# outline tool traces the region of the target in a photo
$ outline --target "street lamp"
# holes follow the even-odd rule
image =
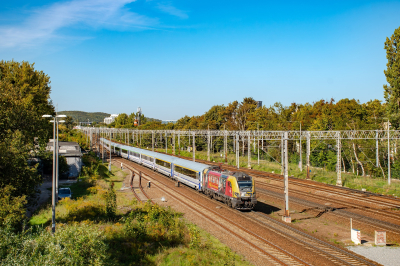
[[[52,233],[55,233],[55,210],[56,198],[58,195],[58,122],[62,123],[65,120],[57,121],[57,118],[63,118],[67,116],[65,115],[58,115],[54,116],[50,115],[44,115],[41,117],[46,118],[54,118],[50,122],[54,123],[53,124],[53,164],[52,185]],[[56,125],[57,127],[57,134],[56,131]]]

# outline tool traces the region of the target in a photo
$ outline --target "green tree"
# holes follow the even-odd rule
[[[0,168],[0,189],[10,185],[18,189],[12,192],[14,196],[27,195],[31,195],[35,192],[35,188],[41,181],[35,166],[29,165],[28,161],[35,153],[34,142],[34,138],[38,137],[40,143],[44,146],[52,132],[52,125],[48,119],[42,118],[42,114],[54,114],[54,108],[50,100],[50,78],[42,72],[34,69],[34,64],[30,64],[26,62],[0,61]]]
[[[386,57],[388,61],[387,68],[384,72],[388,84],[383,85],[384,91],[384,96],[387,103],[387,113],[390,118],[393,125],[397,128],[399,127],[400,119],[400,55],[400,27],[394,31],[394,33],[389,40],[387,36],[384,48],[386,51]]]

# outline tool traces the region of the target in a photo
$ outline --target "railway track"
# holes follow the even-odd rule
[[[301,194],[307,197],[314,197],[315,199],[327,201],[328,200],[332,203],[342,204],[341,208],[356,209],[361,211],[368,212],[396,220],[400,220],[400,200],[395,198],[369,192],[365,192],[343,187],[338,187],[307,180],[303,180],[290,177],[289,180],[289,185],[295,185],[301,187],[302,189],[290,188],[291,193],[296,193]],[[252,175],[252,176],[279,182],[283,182],[283,178],[281,175],[243,168],[238,169]],[[256,185],[262,185],[271,187],[275,189],[283,190],[283,183],[281,187],[260,181],[256,181]],[[309,193],[312,189],[317,191],[331,194],[334,197],[328,197]],[[224,164],[222,168],[233,171],[238,171],[237,168]],[[195,161],[213,165],[218,165],[220,164],[202,160],[197,160]],[[345,198],[349,201],[341,200],[336,196],[340,196]],[[307,193],[303,188],[308,189]],[[186,158],[181,156],[177,156],[181,158]],[[380,208],[376,206],[382,206]]]
[[[150,198],[144,190],[141,184],[141,172],[138,172],[138,180],[135,179],[135,172],[133,168],[126,165],[125,163],[118,159],[115,159],[111,161],[113,161],[118,163],[117,165],[121,164],[131,173],[130,182],[130,187],[136,199],[140,202],[145,202],[149,200],[152,202]]]
[[[229,208],[229,212],[233,212],[235,216],[239,216],[244,220],[251,221],[259,226],[258,230],[267,230],[273,234],[285,239],[286,247],[281,247],[261,236],[253,230],[249,230],[240,225],[241,223],[234,223],[218,212],[198,203],[191,197],[186,195],[177,189],[170,189],[174,185],[173,181],[163,176],[126,159],[120,159],[125,161],[125,165],[133,166],[134,165],[144,173],[143,177],[152,181],[152,183],[169,195],[171,197],[175,198],[181,203],[190,208],[195,208],[197,212],[210,221],[219,226],[244,242],[266,256],[270,257],[276,265],[314,265],[309,263],[288,251],[292,249],[293,244],[319,256],[333,265],[376,265],[376,264],[353,253],[341,248],[311,236],[288,225],[273,219],[262,213],[256,212],[243,213]],[[203,198],[208,201],[212,201],[207,196],[195,192],[189,188],[184,187],[184,189],[190,191],[190,194],[195,194]],[[154,178],[155,175],[163,177],[162,181]],[[212,202],[221,206],[227,206],[222,203],[214,201]]]

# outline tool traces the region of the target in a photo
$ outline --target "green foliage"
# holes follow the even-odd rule
[[[108,247],[105,241],[105,237],[100,230],[92,226],[85,224],[72,224],[64,226],[59,225],[54,236],[48,230],[40,229],[35,233],[30,230],[19,234],[13,233],[0,228],[0,265],[109,265],[110,261],[107,252]]]
[[[111,115],[106,113],[100,112],[93,112],[73,111],[60,111],[62,112],[58,112],[58,113],[67,115],[68,116],[72,118],[75,123],[80,122],[87,122],[88,120],[91,122],[95,122],[99,123],[104,121],[104,118],[108,117]]]
[[[19,189],[13,192],[14,195],[31,195],[35,192],[35,188],[41,181],[35,168],[28,165],[28,161],[35,151],[34,146],[34,138],[38,137],[39,141],[42,145],[46,143],[52,131],[52,126],[47,119],[41,117],[45,114],[54,114],[54,108],[51,103],[50,98],[50,78],[42,72],[34,69],[34,64],[30,64],[26,62],[0,61],[0,141],[0,188],[10,185]]]
[[[41,178],[37,171],[37,164],[30,165],[29,160],[30,158],[29,153],[32,146],[26,143],[26,139],[21,131],[18,130],[8,135],[0,141],[0,188],[3,188],[9,185],[19,189],[11,191],[13,196],[17,196],[26,195],[31,196],[36,192],[35,188],[41,183]]]
[[[397,128],[399,127],[400,119],[400,27],[394,30],[394,33],[389,40],[387,37],[384,48],[386,51],[387,65],[387,69],[384,71],[386,78],[388,84],[383,85],[384,89],[384,96],[387,103],[387,112],[388,116],[390,116],[392,124]]]
[[[26,209],[25,208],[26,200],[26,196],[14,197],[11,195],[15,194],[14,192],[16,189],[10,186],[5,186],[4,188],[0,188],[0,228],[5,228],[11,230],[21,229],[21,225],[25,218]]]
[[[114,184],[112,181],[111,185],[108,190],[105,194],[106,208],[106,213],[107,217],[112,218],[114,218],[116,214],[117,206],[116,197],[116,193],[114,188]]]

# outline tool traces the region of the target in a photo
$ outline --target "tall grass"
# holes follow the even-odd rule
[[[34,265],[186,265],[249,265],[241,257],[195,226],[186,222],[181,214],[168,207],[162,207],[156,204],[133,202],[129,201],[129,211],[121,211],[128,201],[126,192],[115,191],[110,185],[114,182],[122,182],[124,175],[119,168],[113,167],[111,173],[101,164],[95,160],[91,160],[91,164],[87,164],[86,176],[81,176],[79,181],[71,187],[74,199],[63,199],[58,203],[56,217],[57,222],[56,232],[53,236],[49,231],[51,218],[50,206],[43,209],[31,218],[30,223],[37,225],[19,235],[1,231],[0,241],[4,240],[4,244],[0,244],[1,259],[5,264],[24,265],[29,264],[29,254]],[[115,202],[110,205],[110,199],[117,197]],[[107,206],[113,210],[111,215]]]

